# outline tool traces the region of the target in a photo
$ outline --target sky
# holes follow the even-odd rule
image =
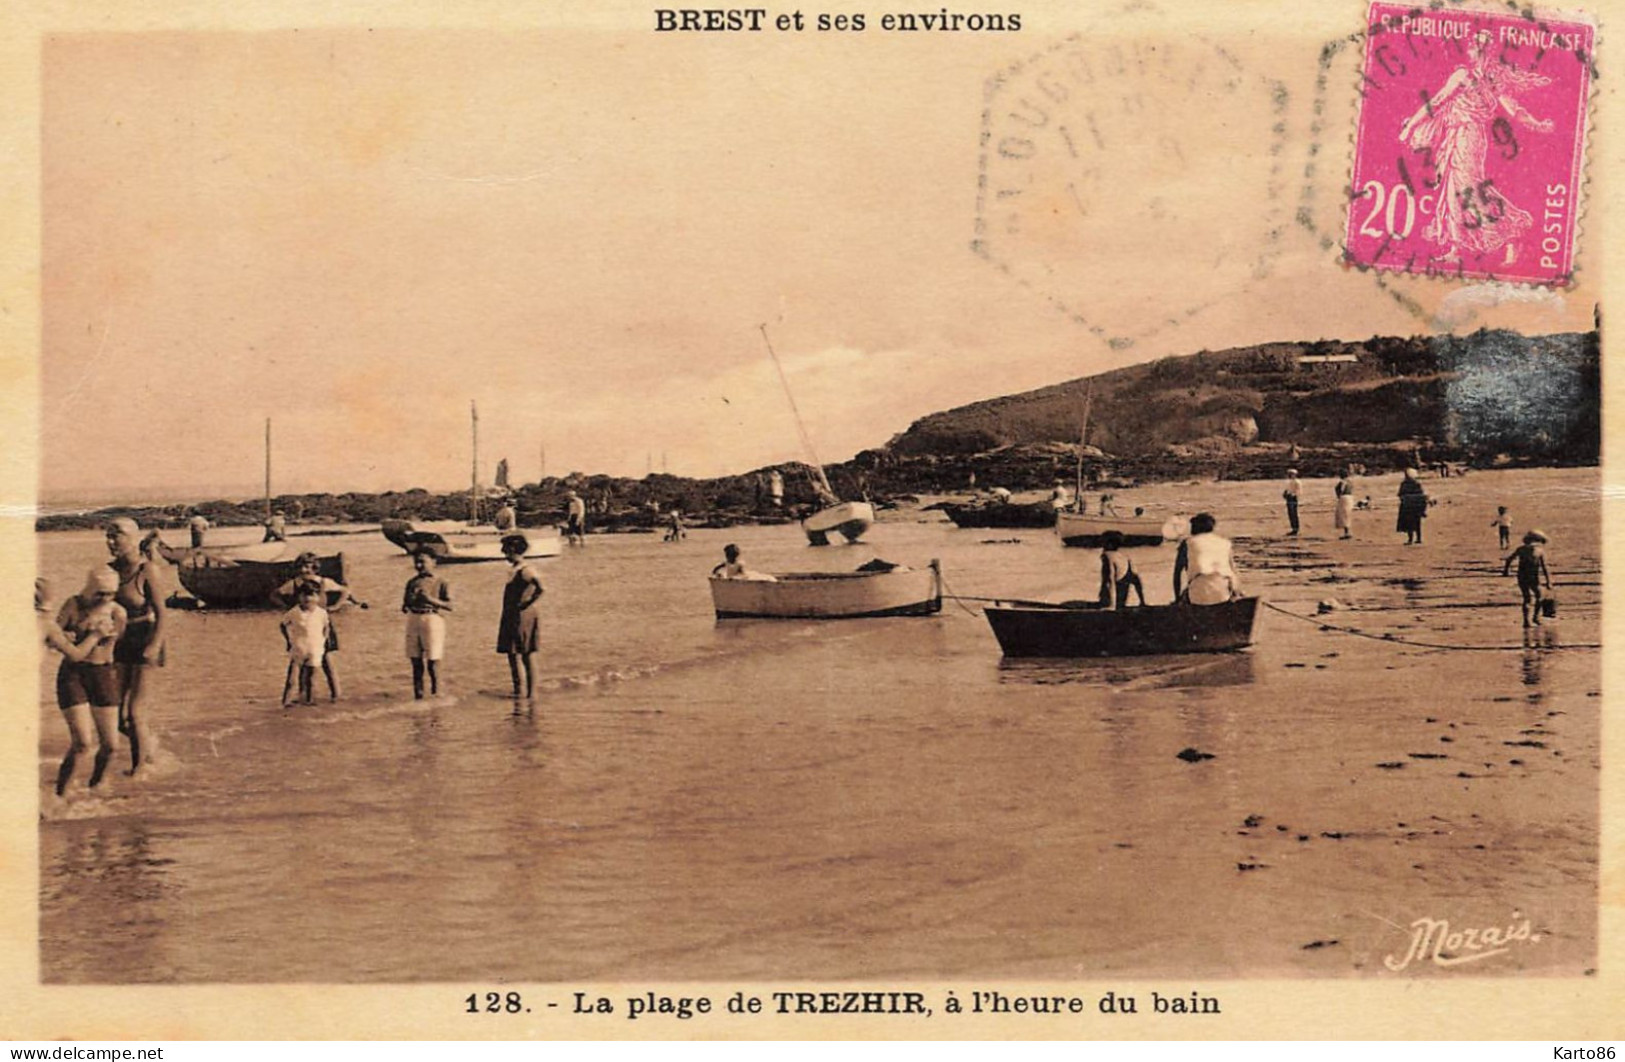
[[[1316,116],[1316,61],[1327,30],[1308,19],[1202,40],[1154,10],[1142,17],[1173,44],[1090,89],[1033,79],[1032,60],[1073,32],[1103,71],[1115,49],[1152,39],[1120,19],[1105,36],[1088,23],[1030,17],[1021,35],[684,37],[654,33],[637,18],[614,30],[546,20],[501,32],[302,27],[250,32],[77,33],[48,38],[42,63],[42,493],[44,497],[259,493],[265,417],[273,419],[275,490],[455,489],[469,480],[469,401],[479,403],[482,480],[505,455],[518,481],[565,473],[721,475],[806,456],[759,326],[766,324],[820,459],[834,462],[883,443],[929,412],[1162,356],[1262,342],[1508,325],[1536,332],[1590,328],[1595,267],[1582,244],[1581,284],[1559,295],[1407,278],[1384,282],[1338,266],[1324,239],[1338,230],[1354,95],[1339,88]],[[1036,160],[1005,138],[1053,92]],[[1056,150],[1058,122],[1093,128],[1099,151],[1077,162]],[[1336,84],[1352,85],[1357,56],[1349,54]],[[989,94],[989,77],[1003,72],[1011,87]]]

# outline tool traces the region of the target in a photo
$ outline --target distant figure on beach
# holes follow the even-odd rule
[[[1207,513],[1198,513],[1189,520],[1190,535],[1180,543],[1173,572],[1173,587],[1175,600],[1197,605],[1221,604],[1240,596],[1239,582],[1234,569],[1232,542],[1215,532],[1216,518]],[[1183,583],[1183,577],[1188,572],[1190,576],[1188,588]]]
[[[1345,467],[1334,487],[1334,528],[1341,532],[1339,537],[1343,539],[1352,538],[1352,516],[1354,509],[1354,488],[1352,482],[1352,468]]]
[[[139,526],[129,517],[118,517],[106,524],[106,541],[112,557],[110,565],[120,579],[115,599],[126,613],[126,627],[114,647],[113,660],[118,665],[121,696],[119,728],[130,737],[132,775],[138,775],[157,760],[158,740],[151,723],[150,697],[157,670],[165,665],[167,624],[166,594],[155,580],[148,562],[141,555]]]
[[[1511,528],[1512,524],[1507,506],[1498,506],[1497,515],[1491,526],[1496,527],[1498,531],[1499,546],[1503,551],[1510,547]]]
[[[206,533],[210,529],[210,524],[206,517],[194,510],[188,520],[188,526],[190,534],[190,540],[192,548],[200,548],[204,546]]]
[[[282,697],[283,708],[289,707],[293,702],[294,681],[297,675],[299,702],[308,705],[314,701],[314,676],[317,668],[321,666],[326,653],[330,623],[328,614],[321,604],[325,596],[319,583],[305,580],[297,589],[297,604],[283,615],[279,626],[285,640],[288,662]]]
[[[517,525],[517,515],[510,498],[504,498],[501,505],[493,516],[493,525],[496,530],[505,532],[514,530]]]
[[[1136,593],[1140,607],[1146,604],[1142,582],[1131,561],[1121,550],[1124,538],[1121,531],[1109,530],[1102,536],[1101,575],[1099,598],[1101,607],[1108,609],[1124,609],[1128,607],[1130,589]]]
[[[781,472],[776,469],[770,472],[768,478],[770,499],[774,508],[782,508],[784,501],[784,480]]]
[[[514,698],[534,699],[534,655],[539,649],[539,610],[535,607],[543,597],[544,589],[537,573],[523,560],[531,545],[523,534],[514,533],[504,537],[501,545],[503,556],[510,566],[510,573],[503,591],[503,601],[496,650],[508,657]],[[523,686],[521,686],[521,664],[523,669]]]
[[[1551,591],[1552,585],[1544,551],[1547,536],[1539,530],[1530,530],[1523,538],[1523,544],[1506,558],[1503,568],[1503,577],[1510,573],[1513,562],[1517,563],[1517,578],[1522,600],[1522,621],[1525,628],[1531,627],[1531,616],[1535,625],[1541,625],[1544,596],[1541,590]]]
[[[566,533],[567,541],[572,545],[584,545],[586,528],[586,507],[584,501],[576,491],[572,490],[567,493],[567,514]]]
[[[675,508],[669,513],[669,525],[664,540],[668,542],[676,542],[686,538],[686,531],[680,510]]]
[[[1289,523],[1289,535],[1296,536],[1300,533],[1300,523],[1298,509],[1301,490],[1301,485],[1296,468],[1290,468],[1287,473],[1287,481],[1282,495],[1285,503],[1286,513]]]
[[[323,653],[319,662],[329,690],[330,700],[336,701],[341,694],[333,655],[340,647],[340,639],[334,615],[352,604],[364,610],[370,606],[356,597],[347,586],[320,574],[320,560],[315,553],[307,551],[300,554],[296,561],[298,569],[296,575],[273,590],[270,596],[271,603],[282,610],[297,606],[299,590],[305,585],[314,584],[319,591],[318,603],[322,605],[328,616],[327,634]]]
[[[1051,491],[1049,500],[1052,508],[1059,512],[1069,508],[1072,500],[1071,493],[1060,481],[1056,481]]]
[[[452,601],[448,583],[435,574],[436,560],[431,554],[420,552],[412,557],[416,574],[407,581],[401,612],[408,614],[406,629],[406,652],[411,662],[415,700],[424,697],[424,678],[427,673],[430,694],[438,696],[438,664],[444,654],[446,628],[442,612],[452,611]]]
[[[1406,468],[1398,490],[1399,508],[1396,530],[1406,534],[1406,545],[1419,544],[1423,542],[1422,523],[1427,514],[1428,498],[1414,468]]]
[[[56,677],[57,701],[70,735],[70,746],[58,769],[54,794],[64,796],[82,760],[90,753],[93,735],[96,740],[96,751],[86,788],[99,786],[119,744],[118,714],[120,698],[119,669],[112,659],[115,647],[126,627],[126,612],[115,600],[119,585],[118,573],[104,564],[91,570],[81,592],[65,601],[54,622],[47,624],[46,643],[64,655]],[[36,581],[36,610],[43,610],[48,589]]]
[[[1099,504],[1099,515],[1104,516],[1119,516],[1114,504],[1114,496],[1111,494],[1101,494]]]
[[[286,520],[282,510],[277,510],[265,520],[263,542],[286,542]]]
[[[164,555],[160,533],[156,530],[150,530],[142,537],[139,551],[155,590],[168,603],[184,593],[174,566]],[[187,601],[193,605],[199,604],[190,594],[184,594]]]
[[[752,571],[746,568],[742,561],[742,553],[740,547],[730,543],[724,547],[724,562],[713,568],[711,572],[711,578],[754,581],[777,582],[773,575]]]

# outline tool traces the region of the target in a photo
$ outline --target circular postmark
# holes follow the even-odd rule
[[[1284,193],[1287,89],[1280,81],[1248,72],[1230,50],[1200,37],[1164,33],[1107,38],[1078,33],[998,71],[985,81],[973,250],[1113,349],[1125,349],[1193,319],[1270,275],[1291,215]]]

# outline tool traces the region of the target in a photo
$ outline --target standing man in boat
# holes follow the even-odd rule
[[[206,533],[210,526],[209,521],[199,512],[192,510],[188,522],[191,544],[192,548],[199,548],[203,546]]]
[[[1234,570],[1231,541],[1215,533],[1216,519],[1210,513],[1199,513],[1190,519],[1190,534],[1179,546],[1173,574],[1174,600],[1199,605],[1221,604],[1241,596],[1238,579]],[[1184,585],[1183,576],[1190,575],[1188,587]]]
[[[1294,536],[1299,535],[1300,525],[1298,510],[1301,485],[1296,468],[1290,468],[1287,473],[1287,481],[1283,494],[1288,519],[1290,527],[1289,535]]]

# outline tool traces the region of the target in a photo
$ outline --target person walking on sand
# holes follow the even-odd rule
[[[1352,517],[1354,509],[1354,487],[1352,483],[1352,469],[1344,466],[1338,480],[1334,486],[1334,528],[1340,531],[1340,539],[1352,539]]]
[[[1283,497],[1290,528],[1289,535],[1296,536],[1300,533],[1300,523],[1298,510],[1301,485],[1296,467],[1288,470],[1286,486],[1283,491]]]
[[[297,592],[297,604],[283,615],[280,625],[289,659],[282,696],[283,708],[291,707],[295,678],[297,674],[299,702],[308,705],[314,701],[314,674],[325,656],[330,624],[328,613],[319,603],[326,597],[320,584],[312,580],[300,583]]]
[[[431,553],[419,552],[412,557],[416,574],[407,581],[403,597],[402,612],[407,614],[406,635],[406,652],[411,662],[414,699],[424,698],[424,680],[427,673],[430,695],[438,695],[438,662],[443,658],[445,643],[445,622],[441,613],[453,611],[449,585],[435,573],[435,559]]]
[[[1216,520],[1210,513],[1198,513],[1189,520],[1190,535],[1180,543],[1173,572],[1173,587],[1175,600],[1197,605],[1221,604],[1240,596],[1239,582],[1234,569],[1232,542],[1215,532]],[[1189,571],[1189,587],[1183,585],[1183,577]]]
[[[115,598],[126,614],[126,627],[114,646],[113,661],[118,665],[121,696],[119,727],[130,737],[131,775],[138,775],[158,760],[159,744],[152,723],[151,693],[157,670],[165,666],[167,623],[166,596],[141,553],[141,532],[135,520],[121,516],[106,524],[106,541],[119,582]]]
[[[512,682],[513,696],[517,699],[522,695],[527,700],[534,700],[534,654],[538,651],[540,626],[538,605],[545,591],[535,570],[523,561],[530,544],[524,535],[515,533],[503,537],[501,545],[503,556],[510,566],[510,573],[504,588],[496,651],[507,655]],[[521,687],[521,663],[523,668],[523,687]]]
[[[1102,608],[1116,610],[1127,609],[1131,588],[1137,596],[1140,607],[1146,604],[1142,582],[1131,561],[1121,550],[1123,543],[1123,534],[1113,528],[1102,535],[1101,576],[1099,599]]]
[[[55,795],[64,797],[80,765],[91,749],[93,735],[96,740],[96,751],[87,784],[89,790],[99,786],[119,744],[118,718],[120,695],[118,666],[113,662],[114,649],[126,626],[125,610],[114,600],[120,586],[117,572],[104,565],[91,570],[81,593],[66,600],[46,635],[46,643],[63,654],[56,681],[57,702],[69,731],[70,744],[55,779]],[[44,608],[41,589],[36,583],[36,609]]]
[[[1507,506],[1498,506],[1497,515],[1491,526],[1496,527],[1498,532],[1499,547],[1503,550],[1510,548],[1511,521]]]
[[[1395,530],[1406,534],[1406,545],[1419,544],[1423,541],[1422,522],[1427,515],[1428,501],[1427,496],[1414,468],[1406,468],[1398,490],[1399,511]]]
[[[1503,577],[1509,574],[1513,563],[1518,563],[1517,579],[1522,601],[1522,620],[1525,628],[1535,625],[1542,625],[1543,589],[1550,591],[1552,586],[1543,546],[1548,542],[1546,534],[1537,529],[1525,534],[1522,545],[1506,558],[1503,568]]]
[[[269,597],[272,604],[281,609],[296,607],[299,588],[308,583],[316,584],[319,592],[318,602],[326,611],[328,619],[326,641],[319,662],[330,693],[330,701],[336,701],[340,695],[340,687],[333,655],[341,646],[334,614],[353,604],[364,611],[370,606],[356,597],[347,586],[321,574],[320,561],[315,553],[307,551],[297,557],[297,574],[273,590]]]
[[[566,534],[569,544],[578,546],[585,545],[586,519],[586,506],[579,494],[572,490],[567,493],[567,519]]]

